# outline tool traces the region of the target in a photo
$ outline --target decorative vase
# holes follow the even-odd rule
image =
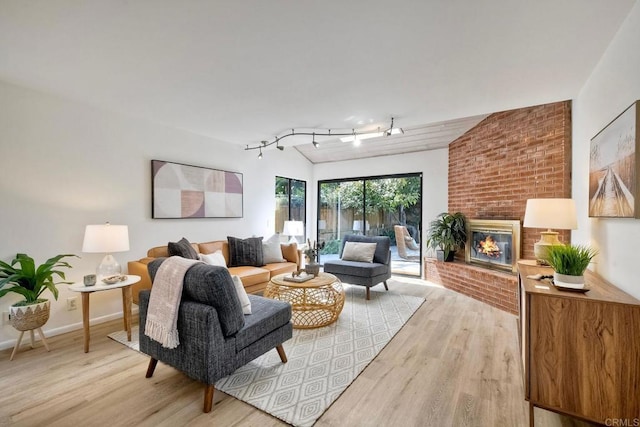
[[[584,289],[584,275],[579,276],[567,275],[554,272],[554,284],[558,286],[563,287],[577,289]]]
[[[306,263],[305,269],[306,273],[313,275],[315,277],[317,277],[319,273],[320,268],[320,264],[319,264],[314,261],[312,261],[307,264]]]
[[[11,323],[14,328],[20,331],[26,331],[36,329],[42,327],[48,320],[50,313],[50,303],[47,299],[43,301],[29,305],[10,306],[10,311]]]

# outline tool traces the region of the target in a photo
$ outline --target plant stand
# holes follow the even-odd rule
[[[43,344],[48,353],[50,350],[44,334],[40,326],[29,330],[31,342],[31,348],[35,348],[35,343],[34,330],[36,330],[40,336]],[[12,353],[10,357],[10,361],[12,361],[17,351],[20,346],[23,336],[26,331],[24,329],[20,334]]]

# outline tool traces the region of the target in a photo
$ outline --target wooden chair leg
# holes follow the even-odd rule
[[[385,289],[386,290],[388,291],[389,290],[388,287],[387,282],[385,281],[383,282]]]
[[[366,300],[370,300],[370,287],[367,286],[366,289]]]
[[[276,349],[280,358],[282,362],[283,363],[287,363],[287,357],[286,355],[283,347],[281,343],[280,345],[276,346]]]
[[[17,341],[12,353],[10,357],[10,361],[13,360],[14,357],[17,352],[17,351],[20,346],[21,341],[25,332],[26,331],[21,331],[20,335]]]
[[[205,389],[204,398],[204,404],[203,413],[207,413],[211,412],[214,393],[214,385],[210,384],[206,385]]]
[[[158,360],[153,358],[150,358],[149,364],[148,367],[145,378],[151,378],[153,374],[157,364]]]

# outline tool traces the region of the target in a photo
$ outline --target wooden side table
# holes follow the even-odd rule
[[[316,278],[300,283],[285,281],[283,277],[292,275],[289,273],[278,275],[271,279],[264,292],[265,297],[288,302],[292,304],[292,322],[294,328],[303,329],[316,328],[328,325],[336,321],[343,308],[345,299],[345,292],[339,279],[334,275],[322,272]]]
[[[89,295],[94,292],[106,291],[120,288],[122,292],[124,328],[127,332],[127,339],[131,342],[131,320],[132,296],[131,285],[139,282],[141,278],[136,275],[128,275],[126,280],[118,283],[112,284],[97,283],[93,286],[86,286],[81,282],[75,283],[69,287],[70,290],[82,293],[82,299],[83,322],[84,332],[84,351],[86,354],[89,350],[90,335],[89,312]]]

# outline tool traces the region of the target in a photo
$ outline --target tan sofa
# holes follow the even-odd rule
[[[291,244],[281,244],[282,254],[286,262],[278,263],[272,263],[259,267],[248,266],[230,267],[229,271],[231,275],[236,275],[240,277],[245,288],[248,293],[256,293],[263,290],[273,276],[294,271],[300,268],[301,252],[295,243]],[[142,277],[139,283],[132,285],[133,301],[138,305],[138,294],[142,290],[151,288],[151,280],[146,266],[156,258],[169,256],[167,246],[160,246],[149,249],[146,257],[136,261],[128,261],[128,273]],[[192,243],[192,247],[199,253],[209,254],[220,250],[228,265],[229,261],[229,248],[226,240],[201,243]]]

